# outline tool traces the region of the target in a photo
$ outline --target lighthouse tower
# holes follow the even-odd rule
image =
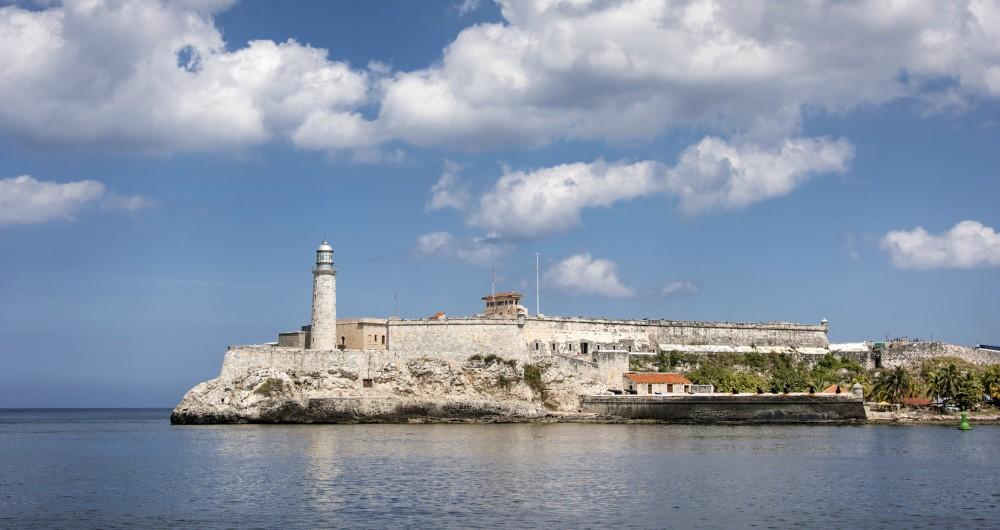
[[[312,314],[310,340],[310,349],[321,350],[331,350],[336,349],[336,272],[333,267],[333,248],[325,239],[316,250],[316,263],[313,272],[313,285]]]

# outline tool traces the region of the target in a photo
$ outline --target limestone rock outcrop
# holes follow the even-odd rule
[[[490,356],[474,356],[460,363],[431,357],[418,357],[385,364],[363,375],[348,366],[332,366],[325,370],[304,371],[281,367],[253,367],[229,378],[221,377],[204,382],[191,389],[173,411],[171,421],[176,424],[242,423],[347,423],[421,421],[520,421],[543,417],[553,411],[576,411],[581,394],[605,391],[604,385],[594,378],[566,368],[553,360],[540,359],[536,362],[522,362]]]

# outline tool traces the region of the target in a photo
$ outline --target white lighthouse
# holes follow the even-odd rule
[[[312,314],[310,340],[310,349],[323,350],[332,350],[337,348],[336,339],[337,332],[336,323],[336,272],[333,267],[333,248],[325,239],[316,250],[316,263],[313,272],[313,285]]]

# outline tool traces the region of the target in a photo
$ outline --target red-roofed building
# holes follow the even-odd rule
[[[625,389],[630,393],[641,395],[668,394],[679,394],[689,392],[692,382],[682,375],[678,373],[644,372],[628,372],[623,375]]]
[[[902,404],[907,406],[914,407],[929,407],[933,405],[932,399],[924,397],[903,397],[902,400]]]

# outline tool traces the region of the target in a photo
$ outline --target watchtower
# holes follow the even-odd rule
[[[495,293],[481,298],[485,303],[485,309],[484,316],[488,318],[514,318],[527,315],[527,309],[519,303],[523,295],[513,291]]]

